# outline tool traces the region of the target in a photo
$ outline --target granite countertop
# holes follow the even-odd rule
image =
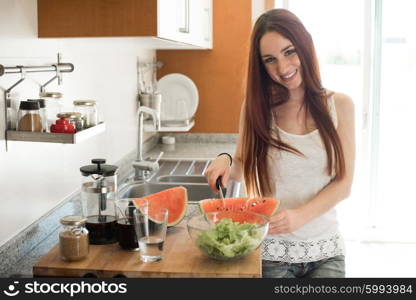
[[[235,145],[236,135],[232,134],[216,135],[191,135],[176,135],[176,144],[172,145],[166,145],[158,144],[145,154],[152,158],[156,158],[162,150],[164,153],[163,158],[200,158],[202,159],[213,158],[218,154],[222,152],[234,153],[235,149]],[[74,204],[69,202],[61,206],[59,212],[54,212],[47,216],[50,220],[46,221],[41,219],[39,227],[45,230],[45,224],[53,223],[52,230],[48,235],[44,234],[34,242],[34,245],[25,245],[26,248],[31,247],[21,259],[9,263],[9,267],[0,271],[0,277],[32,277],[32,266],[47,252],[58,243],[58,234],[61,228],[56,223],[62,215],[71,214]],[[124,164],[131,166],[132,157],[130,156]],[[21,245],[8,245],[9,252],[10,251]],[[75,202],[73,198],[71,201]]]
[[[208,143],[177,143],[179,144],[167,145],[157,144],[148,154],[151,159],[157,158],[160,152],[164,152],[164,153],[162,158],[173,158],[208,159],[216,157],[220,153],[225,152],[233,154],[235,150],[235,144],[215,143],[216,144]]]

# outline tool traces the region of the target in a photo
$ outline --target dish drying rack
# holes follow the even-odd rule
[[[4,105],[5,125],[5,140],[6,152],[8,149],[8,141],[44,142],[53,143],[75,144],[105,131],[105,123],[100,123],[96,126],[83,130],[73,134],[54,133],[46,132],[34,132],[10,130],[10,125],[11,121],[8,112],[8,107],[11,102],[11,91],[21,83],[27,79],[26,73],[56,73],[53,77],[45,83],[40,86],[40,94],[45,92],[45,87],[57,79],[58,85],[62,85],[62,77],[63,73],[70,73],[74,71],[74,65],[71,63],[62,63],[61,60],[62,56],[59,52],[57,55],[57,63],[55,64],[40,66],[27,66],[17,65],[19,66],[6,67],[0,64],[0,77],[7,74],[21,74],[21,78],[14,84],[4,91],[5,107]]]
[[[195,124],[195,120],[192,118],[191,120],[177,121],[167,121],[161,120],[161,125],[158,130],[157,132],[188,132]],[[144,128],[145,130],[150,132],[155,131],[153,123],[150,121],[146,120],[145,122],[144,120]]]
[[[155,60],[157,59],[154,56],[151,62],[138,62],[138,81],[139,93],[152,93],[157,91],[157,70],[163,67],[163,62]],[[196,119],[192,118],[187,120],[160,120],[160,127],[157,132],[187,132],[194,127]],[[144,120],[144,129],[149,132],[156,132],[153,122],[150,120]],[[151,73],[152,80],[150,84],[146,84],[144,78],[144,74],[149,71],[153,72]]]

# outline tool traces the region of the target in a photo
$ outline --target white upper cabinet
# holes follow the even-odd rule
[[[64,0],[38,0],[38,36],[42,38],[85,37],[140,37],[155,43],[157,49],[212,49],[212,0]]]
[[[158,37],[181,42],[203,48],[212,49],[212,0],[158,0]]]

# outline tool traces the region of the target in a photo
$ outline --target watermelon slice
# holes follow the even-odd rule
[[[158,221],[155,215],[155,211],[160,208],[166,208],[168,211],[168,222],[167,226],[170,227],[174,226],[182,221],[186,213],[188,201],[187,190],[183,186],[180,186],[167,189],[157,193],[151,194],[141,198],[137,198],[133,200],[136,207],[140,209],[144,199],[148,199],[148,207],[149,217],[152,221],[157,222]]]
[[[226,198],[222,199],[206,199],[199,202],[200,209],[203,213],[219,211],[249,211],[257,213],[269,217],[273,215],[277,210],[279,205],[279,201],[275,198]]]
[[[268,219],[265,215],[259,214],[249,211],[241,211],[225,210],[223,211],[206,213],[206,216],[215,224],[219,223],[222,219],[229,219],[233,222],[238,223],[244,224],[242,223],[259,224],[264,224],[266,219],[267,221]]]

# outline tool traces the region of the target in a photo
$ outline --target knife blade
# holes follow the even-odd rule
[[[216,181],[216,185],[219,191],[219,192],[221,199],[224,199],[225,198],[226,190],[222,185],[222,178],[223,177],[219,176]]]

